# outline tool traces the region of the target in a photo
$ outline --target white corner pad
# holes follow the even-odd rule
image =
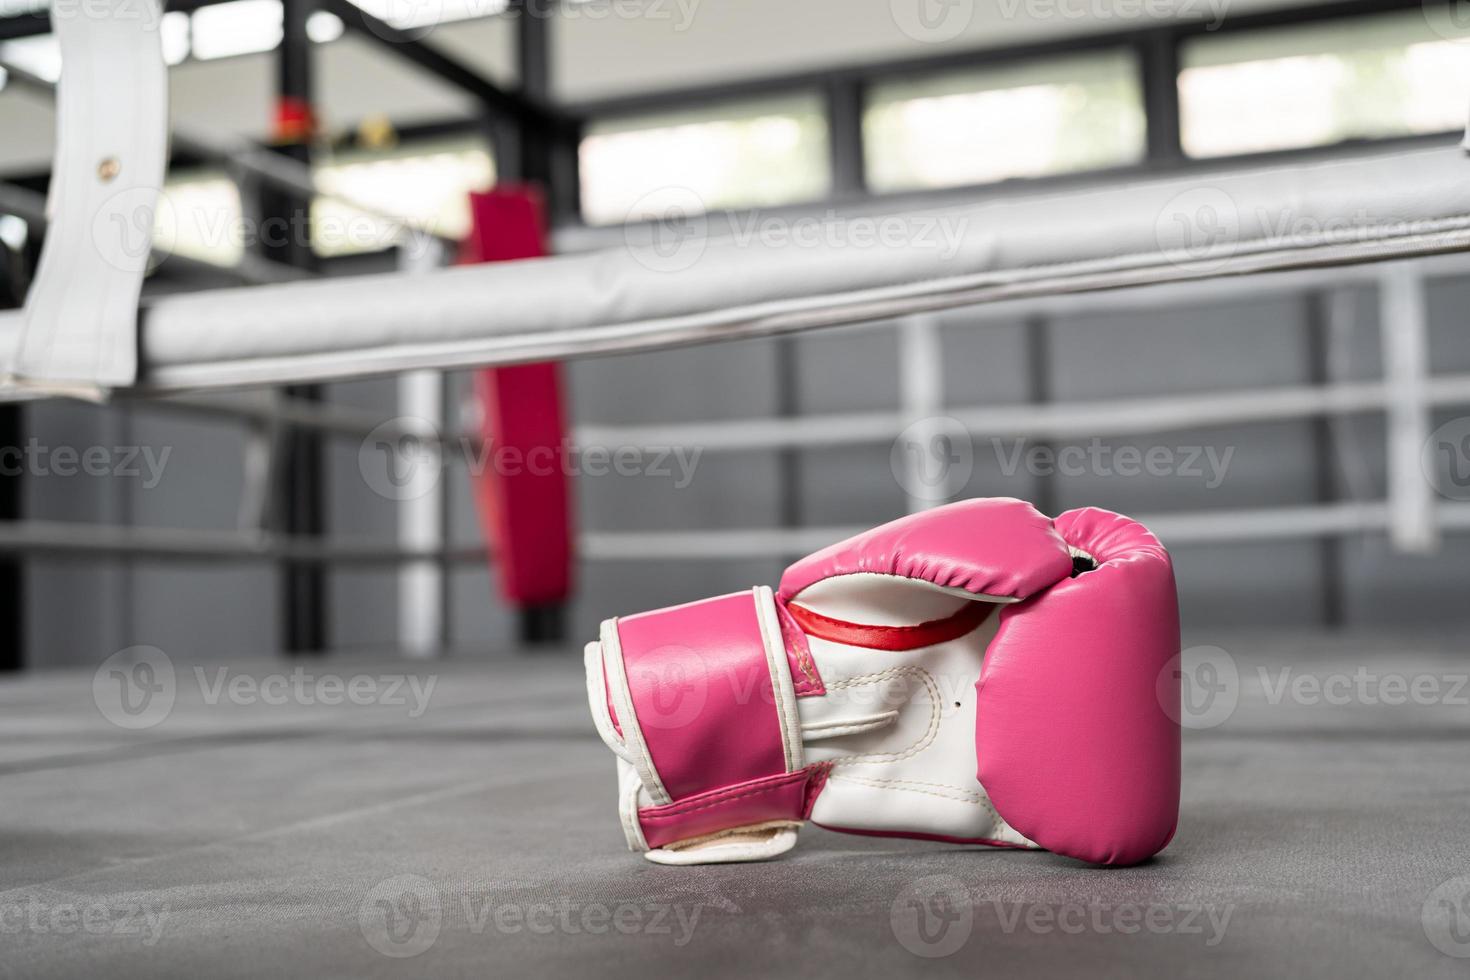
[[[772,859],[792,849],[796,842],[799,824],[791,822],[772,822],[727,830],[704,837],[669,845],[645,852],[644,857],[653,863],[675,866],[722,863],[742,863]]]
[[[134,385],[138,374],[139,299],[153,244],[154,220],[166,165],[168,136],[167,73],[158,30],[163,15],[156,0],[100,0],[83,5],[53,3],[50,17],[64,65],[57,88],[56,154],[48,208],[50,220],[35,278],[23,309],[0,319],[0,387],[14,391],[104,399],[112,388]]]

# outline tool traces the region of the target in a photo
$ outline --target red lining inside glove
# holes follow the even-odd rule
[[[918,649],[957,639],[971,632],[985,621],[993,611],[996,604],[982,601],[967,601],[958,611],[947,617],[908,626],[884,626],[857,624],[826,616],[795,603],[787,603],[787,610],[806,634],[828,641],[866,648],[896,652]]]

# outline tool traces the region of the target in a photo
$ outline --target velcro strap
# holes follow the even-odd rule
[[[651,775],[659,788],[649,787],[654,797],[664,803],[673,803],[713,791],[799,770],[803,764],[792,679],[771,590],[762,588],[617,619],[614,624],[628,699]],[[619,721],[626,734],[629,724],[619,707]]]

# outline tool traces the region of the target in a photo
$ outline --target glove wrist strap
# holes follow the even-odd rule
[[[607,723],[597,727],[611,748],[637,772],[641,790],[631,799],[634,812],[623,814],[631,848],[644,850],[710,837],[710,852],[732,847],[743,855],[715,860],[748,860],[777,845],[785,851],[793,836],[780,830],[805,819],[820,771],[805,767],[792,667],[806,651],[792,652],[771,590],[757,589],[604,622],[601,633],[602,692],[591,691],[595,715],[600,697],[605,702]],[[687,860],[708,861],[690,849]],[[589,686],[597,687],[589,662]],[[759,824],[760,840],[750,837]]]

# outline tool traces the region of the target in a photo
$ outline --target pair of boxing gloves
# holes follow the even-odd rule
[[[597,731],[617,758],[619,815],[629,847],[662,864],[760,861],[791,849],[802,822],[853,833],[1048,850],[1098,864],[1133,864],[1166,846],[1177,822],[1180,770],[1177,598],[1170,557],[1148,529],[1120,515],[1088,507],[1050,519],[1020,499],[971,499],[908,516],[821,550],[787,568],[776,593],[766,587],[607,621],[585,652],[589,700]]]

